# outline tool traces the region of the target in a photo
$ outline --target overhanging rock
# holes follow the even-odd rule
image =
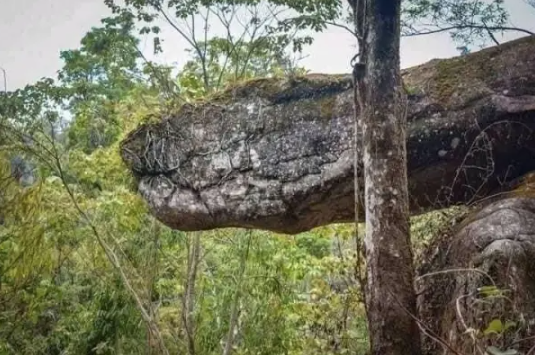
[[[330,223],[351,221],[354,217],[353,163],[354,147],[353,99],[350,76],[345,75],[310,75],[302,78],[253,80],[228,90],[203,103],[182,106],[177,113],[156,123],[142,125],[122,142],[121,151],[123,159],[138,179],[139,190],[158,219],[172,228],[186,231],[230,227],[258,228],[285,233],[296,233]],[[508,188],[510,182],[535,168],[535,38],[527,37],[465,56],[446,60],[435,60],[402,72],[409,93],[408,118],[409,125],[407,141],[411,210],[413,214],[473,201]]]

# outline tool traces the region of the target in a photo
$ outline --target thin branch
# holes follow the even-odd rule
[[[351,29],[347,26],[339,23],[328,21],[326,21],[325,24],[340,28],[341,28],[347,31],[353,35],[353,36],[357,37],[357,33],[356,31]]]
[[[238,321],[239,309],[239,302],[241,297],[242,291],[242,285],[246,269],[246,266],[249,255],[251,243],[252,236],[249,230],[247,238],[247,243],[246,248],[242,255],[239,271],[238,278],[236,281],[236,290],[231,310],[228,333],[224,350],[223,351],[223,355],[230,355],[233,346],[234,340],[234,334],[236,326]]]
[[[424,322],[413,314],[406,308],[401,303],[397,297],[389,290],[390,295],[394,298],[399,307],[415,321],[418,325],[423,334],[439,344],[446,348],[453,353],[457,355],[464,355],[458,351],[450,344],[446,340],[442,338],[436,333]]]
[[[209,11],[209,7],[207,7],[206,14],[207,15],[203,18],[205,22],[204,27],[204,38],[203,43],[204,47],[203,50],[204,56],[205,58],[208,50],[208,42],[209,22],[209,16],[210,12]]]
[[[0,69],[3,73],[4,92],[7,94],[7,77],[6,70],[4,68],[0,67]]]
[[[451,269],[441,270],[434,272],[428,273],[415,278],[415,282],[417,282],[423,279],[424,278],[439,275],[451,273],[470,272],[478,273],[488,278],[494,287],[495,286],[496,286],[495,282],[489,274],[479,269],[471,268],[454,268],[456,269]]]
[[[182,320],[186,334],[188,350],[189,355],[195,355],[196,352],[195,347],[195,339],[194,335],[195,329],[193,315],[195,299],[195,289],[199,263],[200,259],[201,239],[201,233],[196,231],[193,235],[193,246],[188,246],[187,276],[186,280],[185,291],[183,298]]]
[[[206,60],[205,53],[202,52],[199,45],[194,37],[194,33],[192,33],[192,36],[188,36],[167,14],[160,6],[155,4],[154,6],[157,10],[174,29],[190,44],[199,56],[199,61],[200,59],[203,72],[203,80],[204,84],[207,89],[209,88],[209,82],[208,73],[206,65]],[[193,19],[194,15],[191,16]]]
[[[223,76],[226,70],[229,61],[232,55],[238,46],[239,43],[242,43],[245,36],[247,32],[247,26],[244,30],[236,42],[234,42],[232,34],[230,29],[231,25],[230,21],[234,18],[235,12],[233,7],[231,15],[231,19],[227,20],[223,13],[223,16],[218,12],[211,10],[213,14],[217,17],[224,26],[226,30],[227,34],[227,40],[232,46],[230,50],[227,54],[225,58],[222,66],[219,73],[218,78],[215,85],[215,88],[219,88],[222,82]]]
[[[54,167],[75,209],[81,217],[88,225],[97,242],[104,252],[108,260],[112,266],[118,273],[126,289],[134,300],[137,307],[140,312],[142,320],[145,322],[157,338],[162,354],[169,355],[169,352],[165,345],[163,338],[156,324],[146,309],[143,301],[135,290],[121,265],[119,258],[103,238],[90,217],[82,208],[79,204],[74,192],[67,181],[67,178],[61,162],[59,150],[57,148],[56,142],[47,137],[45,132],[40,132],[44,134],[52,145],[52,149],[46,151],[50,155],[53,162],[48,164]],[[34,139],[34,143],[40,144],[40,148],[44,149],[44,145]],[[12,129],[20,138],[24,135]]]
[[[458,29],[483,29],[489,31],[515,31],[524,33],[530,35],[535,35],[535,33],[525,29],[516,27],[502,26],[494,26],[472,25],[458,25],[454,26],[443,27],[433,30],[425,30],[421,31],[409,32],[402,33],[402,36],[409,37],[440,33],[443,32]]]
[[[483,23],[484,25],[487,32],[487,33],[494,43],[498,46],[500,45],[500,43],[496,38],[492,32],[484,22]]]

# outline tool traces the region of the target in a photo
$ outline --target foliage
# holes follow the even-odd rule
[[[94,27],[81,39],[81,45],[79,49],[62,51],[59,57],[64,61],[64,65],[58,74],[58,78],[61,82],[64,93],[70,100],[69,104],[73,107],[96,100],[104,98],[111,100],[122,98],[131,89],[140,76],[139,63],[140,55],[137,49],[139,41],[132,33],[134,26],[133,18],[125,14],[116,17],[106,18],[102,20],[103,27]]]
[[[1,353],[55,354],[64,353],[87,354],[160,353],[148,328],[143,322],[132,296],[108,261],[92,229],[95,225],[98,234],[120,258],[123,269],[146,309],[157,315],[157,323],[170,353],[188,353],[188,343],[183,324],[184,300],[188,287],[189,261],[194,235],[170,230],[152,219],[145,205],[132,189],[132,178],[120,161],[117,140],[88,154],[81,148],[72,148],[47,131],[49,116],[37,113],[36,118],[42,124],[29,127],[12,127],[5,118],[3,134],[7,154],[2,161],[3,181],[7,181],[9,188],[3,189],[0,254],[2,252],[0,300]],[[335,226],[324,230],[318,230],[291,238],[260,232],[226,230],[203,233],[200,246],[201,253],[195,284],[193,315],[196,354],[217,354],[224,347],[232,321],[232,309],[236,309],[235,335],[231,347],[236,354],[307,353],[311,352],[336,353],[340,351],[354,352],[365,348],[366,339],[362,332],[363,312],[357,300],[359,294],[353,286],[338,286],[352,259],[344,251],[345,261],[332,256],[332,238],[349,239],[351,226]],[[111,107],[117,114],[118,138],[144,120],[152,107],[134,105],[149,90],[132,90]],[[38,167],[38,180],[33,186],[21,187],[11,173],[9,156],[18,154]],[[31,131],[32,144],[28,145],[20,138]],[[75,120],[66,130],[83,128]],[[158,98],[146,98],[148,102],[158,103]],[[76,206],[91,218],[87,221]],[[4,118],[14,117],[10,111]],[[77,121],[83,116],[77,111]]]
[[[291,75],[305,71],[294,62],[297,55],[312,39],[310,30],[319,31],[348,15],[341,2],[332,0],[221,1],[127,0],[120,6],[109,0],[105,1],[115,13],[87,32],[78,48],[60,52],[64,64],[56,79],[46,78],[19,90],[0,94],[0,354],[165,354],[156,337],[161,334],[168,353],[219,354],[227,347],[235,354],[365,354],[367,347],[366,326],[358,282],[360,275],[353,225],[333,225],[291,237],[264,232],[229,229],[196,234],[174,231],[155,221],[136,192],[134,180],[123,165],[118,153],[119,140],[140,124],[188,101],[196,100],[237,81],[262,76]],[[184,63],[177,69],[147,61],[137,47],[141,36],[153,36],[156,52],[165,50],[166,45],[159,40],[158,18],[171,26],[189,45]],[[454,2],[406,0],[407,20],[428,18],[442,27],[469,20],[453,11]],[[501,1],[478,7],[478,20],[494,26],[504,22]],[[437,227],[422,219],[413,224],[418,244]],[[455,38],[463,39],[485,33],[465,31]],[[208,23],[220,28],[218,36],[209,30]],[[466,0],[462,6],[478,2]],[[141,26],[141,35],[134,33]]]
[[[462,44],[467,45],[483,41],[484,44],[496,33],[503,32],[509,21],[509,16],[504,5],[504,0],[493,0],[489,1],[481,0],[449,0],[445,1],[425,0],[405,0],[403,14],[403,33],[408,36],[413,35],[448,31],[454,40]]]
[[[291,10],[314,12],[316,19],[303,21],[296,27],[303,30],[313,23],[317,30],[326,27],[319,17],[323,12],[331,13],[339,7],[339,3],[331,0],[322,0],[310,5],[300,1],[276,1],[272,2],[258,1],[157,1],[131,0],[125,1],[122,7],[111,0],[105,3],[116,13],[135,16],[146,24],[141,28],[140,33],[144,35],[150,34],[154,36],[155,52],[161,52],[164,47],[158,35],[161,30],[156,20],[162,21],[168,25],[184,40],[191,46],[186,51],[191,54],[191,59],[186,62],[179,77],[179,83],[182,88],[186,87],[190,94],[201,96],[210,91],[219,89],[230,81],[257,76],[268,76],[278,72],[282,73],[294,70],[295,65],[289,50],[290,45],[294,52],[300,52],[304,45],[311,43],[312,37],[297,34],[293,25],[282,19]],[[193,77],[197,79],[197,87],[189,85]]]

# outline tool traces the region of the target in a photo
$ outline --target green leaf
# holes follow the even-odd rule
[[[501,294],[501,290],[498,287],[494,286],[483,286],[479,288],[478,289],[479,293],[484,297],[488,297],[497,296]]]
[[[504,330],[504,326],[501,320],[499,319],[495,319],[491,321],[487,327],[483,332],[485,335],[496,334],[501,334]]]

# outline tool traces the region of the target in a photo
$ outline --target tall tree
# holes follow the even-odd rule
[[[125,13],[120,15],[105,18],[101,20],[101,26],[92,28],[81,40],[79,48],[61,51],[59,56],[63,61],[63,66],[58,73],[58,83],[61,87],[60,91],[63,95],[65,106],[74,117],[68,131],[68,147],[82,147],[87,154],[99,147],[104,147],[113,143],[120,132],[119,120],[115,111],[115,104],[124,99],[136,88],[145,84],[147,76],[142,73],[141,54],[137,47],[140,41],[133,32],[135,27],[134,18],[130,15]]]
[[[187,51],[194,57],[185,63],[179,80],[182,87],[184,82],[190,83],[192,76],[199,78],[202,86],[197,89],[196,95],[220,89],[230,82],[256,76],[269,76],[278,71],[286,72],[295,70],[296,53],[300,52],[304,46],[312,42],[312,37],[302,31],[311,29],[319,32],[325,28],[329,19],[337,18],[341,7],[339,1],[331,0],[206,0],[187,0],[183,1],[167,0],[150,1],[146,0],[128,0],[120,2],[113,0],[104,0],[114,13],[130,17],[135,16],[145,25],[140,29],[141,34],[154,34],[154,52],[163,51],[166,47],[159,36],[160,29],[159,25],[167,26],[181,39],[187,43]]]
[[[62,69],[58,73],[58,78],[63,86],[70,100],[70,107],[76,109],[81,105],[87,105],[91,102],[105,99],[114,100],[122,98],[141,80],[140,59],[140,54],[137,47],[139,40],[133,33],[135,24],[131,15],[125,13],[120,15],[101,19],[102,26],[93,28],[82,38],[78,49],[65,50],[60,52],[60,57],[64,62]]]
[[[359,110],[356,125],[362,128],[366,233],[364,240],[367,268],[366,303],[371,353],[377,355],[420,354],[419,331],[413,317],[416,313],[416,300],[413,285],[414,270],[410,237],[405,129],[406,123],[406,101],[400,73],[400,38],[401,0],[358,0],[353,3],[357,37],[359,42],[359,59],[354,68],[356,106]],[[359,160],[357,155],[354,163],[357,170]],[[357,130],[354,139],[359,139]]]

